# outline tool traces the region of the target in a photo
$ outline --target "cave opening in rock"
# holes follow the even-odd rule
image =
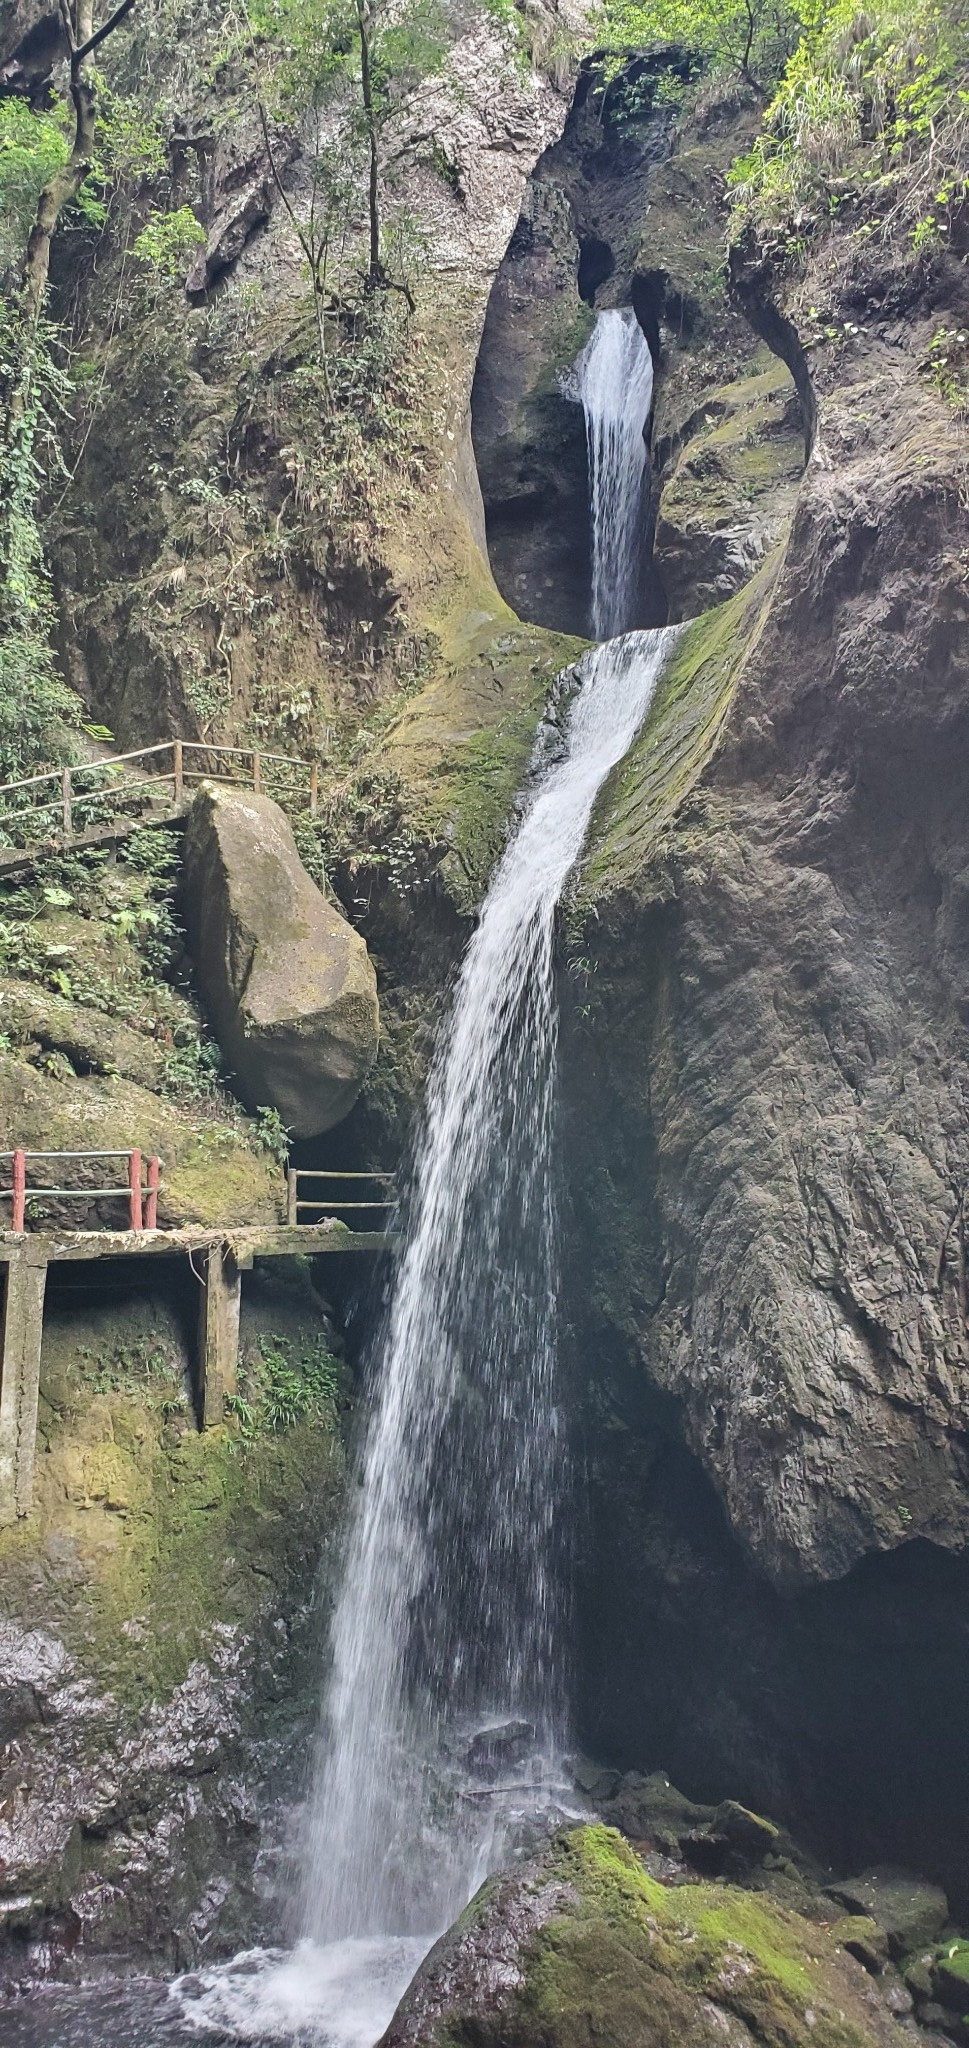
[[[670,152],[670,112],[643,88],[634,107],[623,105],[611,86],[603,92],[584,68],[561,140],[543,153],[526,189],[523,208],[491,292],[472,392],[472,437],[483,501],[490,562],[499,590],[520,617],[535,624],[584,636],[592,631],[592,559],[589,465],[582,408],[564,387],[600,311],[632,305],[655,360],[660,346],[658,321],[643,321],[632,283],[643,267],[639,246],[649,174]],[[664,624],[668,610],[650,569],[650,513],[645,506],[640,601],[632,626]]]
[[[591,306],[595,305],[596,295],[599,290],[612,276],[615,268],[615,260],[609,244],[600,237],[593,235],[583,238],[580,244],[577,273],[577,288],[581,299]]]

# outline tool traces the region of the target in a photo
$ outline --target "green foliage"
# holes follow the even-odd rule
[[[54,173],[66,166],[70,154],[71,112],[62,99],[54,95],[49,106],[36,111],[20,98],[0,99],[0,271],[18,269],[41,192]],[[113,189],[136,187],[146,179],[161,177],[167,168],[163,137],[158,121],[131,96],[115,92],[98,79],[98,150],[67,217],[74,225],[102,228],[107,216],[107,194]]]
[[[715,72],[738,73],[760,84],[778,79],[805,23],[799,0],[604,0],[600,31],[600,46],[617,57],[633,51],[656,51],[672,48],[698,60]]]
[[[818,0],[768,111],[763,136],[732,169],[735,234],[752,225],[761,235],[787,230],[794,260],[802,254],[805,233],[849,203],[862,204],[871,231],[907,230],[917,256],[943,245],[963,209],[969,189],[969,96],[965,91],[967,52],[966,26],[943,0],[874,0],[866,9],[849,0],[824,7]]]
[[[193,1020],[187,1020],[173,1031],[173,1043],[165,1058],[165,1079],[167,1088],[183,1103],[197,1105],[211,1101],[218,1088],[221,1072],[221,1054],[217,1043],[203,1036]]]
[[[279,1165],[285,1165],[288,1158],[290,1135],[277,1110],[270,1106],[260,1106],[255,1111],[252,1118],[256,1140],[265,1152]]]
[[[969,331],[942,326],[936,333],[928,347],[921,368],[944,400],[961,416],[969,416]]]
[[[42,189],[56,170],[66,163],[69,153],[63,105],[57,100],[50,110],[36,112],[20,98],[0,99],[0,269],[21,263],[26,238]]]
[[[133,253],[156,277],[165,282],[172,282],[183,274],[193,254],[206,241],[206,232],[188,205],[168,213],[155,213],[134,241]]]
[[[339,1387],[339,1364],[323,1345],[297,1344],[283,1336],[272,1333],[260,1337],[257,1351],[245,1354],[240,1366],[240,1393],[227,1399],[226,1408],[235,1417],[242,1443],[250,1443],[261,1435],[282,1433],[308,1416],[332,1417]]]
[[[59,460],[53,414],[65,403],[70,384],[53,357],[54,331],[45,324],[28,328],[15,300],[0,301],[0,393],[7,398],[7,431],[0,439],[0,781],[15,780],[32,772],[41,763],[69,758],[71,729],[79,724],[83,707],[57,673],[52,648],[53,603],[37,515],[37,501],[45,470]]]
[[[358,9],[355,0],[254,0],[249,11],[253,29],[284,53],[280,79],[281,93],[293,112],[331,104],[334,90],[349,80],[356,89],[362,111],[361,34],[366,35],[370,61],[370,81],[376,122],[381,129],[408,105],[419,86],[442,67],[448,44],[446,17],[439,0],[370,0]],[[357,134],[366,125],[358,117]]]
[[[398,209],[387,219],[387,198],[405,162],[434,146],[435,137],[419,100],[423,84],[442,69],[451,38],[442,0],[252,0],[248,18],[253,56],[258,65],[257,38],[283,54],[272,79],[277,111],[286,119],[302,118],[311,177],[309,205],[300,217],[283,195],[303,248],[320,311],[320,353],[326,355],[321,308],[336,271],[337,290],[356,246],[356,219],[364,199],[370,231],[366,275],[370,288],[393,281],[410,290],[399,272],[399,246],[405,225]],[[339,140],[332,140],[332,115],[339,115]],[[393,147],[384,138],[393,125]]]

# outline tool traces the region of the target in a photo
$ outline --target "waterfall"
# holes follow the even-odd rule
[[[370,2048],[428,1946],[526,1830],[554,1815],[566,1721],[560,1567],[569,1512],[557,1387],[558,1266],[553,1163],[558,1021],[555,980],[556,913],[604,782],[641,727],[677,627],[608,638],[561,678],[541,729],[506,849],[494,873],[435,1049],[399,1264],[373,1364],[372,1406],[331,1635],[332,1660],[306,1817],[298,1942],[293,1952],[251,1951],[172,1985],[185,2023],[199,2032],[221,2027],[235,2039],[327,2042],[330,2048]],[[602,314],[578,366],[592,452],[597,631],[634,614],[651,369],[645,342],[624,313]]]
[[[636,623],[642,565],[646,492],[646,446],[644,437],[652,400],[653,366],[649,347],[631,308],[599,311],[590,337],[563,388],[582,403],[585,419],[589,462],[592,529],[592,633],[601,641],[623,632]]]
[[[555,1522],[563,1503],[555,1373],[557,1279],[551,1154],[557,1025],[554,966],[555,909],[582,846],[597,792],[630,744],[648,708],[670,635],[634,633],[589,652],[577,666],[578,688],[559,729],[545,727],[517,828],[498,866],[466,956],[431,1075],[410,1220],[384,1336],[358,1506],[333,1628],[333,1670],[323,1729],[304,1904],[307,1931],[322,1939],[382,1932],[434,1934],[466,1901],[487,1848],[480,1819],[434,1826],[435,1756],[448,1726],[510,1716],[534,1728],[537,1751],[552,1756],[563,1734],[562,1659],[556,1636]]]

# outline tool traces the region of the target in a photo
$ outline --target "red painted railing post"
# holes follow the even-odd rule
[[[144,1226],[147,1230],[155,1230],[157,1226],[157,1209],[160,1173],[160,1162],[158,1156],[153,1156],[148,1160],[147,1173],[147,1197],[145,1205]]]
[[[129,1227],[134,1231],[141,1231],[143,1226],[142,1209],[142,1155],[140,1149],[132,1149],[129,1155]]]
[[[26,1159],[25,1150],[14,1150],[12,1164],[12,1230],[16,1233],[23,1233],[25,1229]]]

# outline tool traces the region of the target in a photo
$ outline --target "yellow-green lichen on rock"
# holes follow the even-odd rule
[[[764,624],[780,562],[776,553],[737,596],[686,626],[668,656],[651,710],[635,743],[609,779],[597,805],[587,843],[577,891],[580,907],[639,883],[664,846],[678,811],[714,755],[744,664]]]
[[[595,2037],[621,2048],[707,2048],[725,2042],[737,2048],[887,2048],[904,2038],[860,1966],[840,1952],[822,1928],[734,1885],[710,1882],[669,1887],[649,1875],[633,1849],[613,1829],[593,1824],[562,1833],[528,1865],[487,1885],[449,1935],[433,1950],[391,2023],[381,2048],[576,2048]]]
[[[655,535],[654,564],[674,618],[692,617],[738,590],[783,538],[792,517],[805,460],[804,435],[799,402],[790,371],[765,346],[757,351],[744,375],[709,392],[678,438],[677,451],[661,492]]]
[[[462,907],[472,907],[480,897],[503,840],[512,805],[527,766],[542,713],[555,677],[579,658],[587,644],[574,637],[520,624],[494,593],[488,608],[467,615],[455,661],[443,665],[424,689],[406,705],[382,742],[382,758],[398,776],[405,795],[408,822],[428,843],[443,842],[447,849],[441,868],[452,893]]]
[[[333,1400],[313,1403],[291,1429],[227,1427],[199,1432],[187,1383],[184,1294],[181,1299],[120,1282],[100,1303],[89,1281],[73,1306],[73,1272],[54,1296],[45,1324],[33,1514],[0,1534],[0,1616],[26,1616],[58,1636],[81,1667],[128,1707],[169,1695],[208,1647],[212,1629],[249,1631],[262,1611],[286,1612],[315,1545],[329,1532],[342,1500],[344,1459]],[[291,1335],[273,1339],[303,1354],[326,1346],[325,1328],[276,1304],[245,1314],[242,1382],[264,1326],[278,1324]]]

